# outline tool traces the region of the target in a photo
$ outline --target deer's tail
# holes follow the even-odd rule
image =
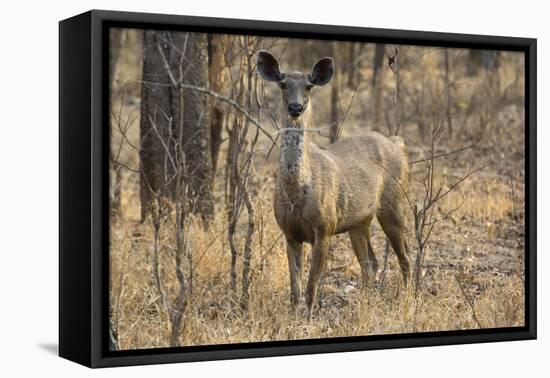
[[[402,138],[398,136],[392,136],[388,138],[392,141],[392,142],[398,146],[404,151],[406,151],[406,146],[404,141],[403,138]]]

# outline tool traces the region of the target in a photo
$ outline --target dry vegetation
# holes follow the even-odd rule
[[[449,188],[469,171],[490,162],[488,166],[468,178],[442,199],[435,210],[441,219],[430,238],[421,272],[423,284],[417,293],[413,285],[404,290],[396,256],[389,253],[386,279],[364,293],[358,289],[361,272],[346,234],[332,238],[328,266],[321,279],[319,301],[311,323],[306,322],[304,314],[293,319],[289,310],[289,281],[284,238],[274,219],[272,202],[278,150],[268,154],[271,143],[268,138],[260,137],[253,172],[255,222],[251,261],[250,306],[244,312],[239,305],[240,293],[231,289],[230,259],[224,199],[225,156],[228,143],[223,143],[214,185],[216,215],[209,229],[203,228],[200,217],[189,216],[186,221],[188,257],[183,263],[187,276],[188,297],[177,342],[182,346],[363,335],[520,326],[524,324],[524,164],[523,63],[519,54],[501,52],[497,70],[485,69],[481,63],[474,74],[468,71],[474,59],[467,50],[448,49],[450,74],[444,72],[442,49],[398,46],[400,62],[400,135],[406,139],[411,161],[426,158],[430,129],[446,118],[445,80],[451,83],[453,129],[443,133],[436,152],[442,154],[472,144],[476,145],[464,151],[437,159],[434,173],[438,187]],[[111,317],[120,349],[167,347],[170,342],[170,316],[160,302],[153,271],[154,232],[151,219],[140,222],[139,174],[121,169],[121,208],[111,215],[110,251],[111,261]],[[138,161],[138,154],[128,144],[139,145],[139,124],[141,57],[141,32],[127,30],[113,86],[113,123],[127,130],[128,143],[113,131],[112,146],[122,144],[121,159],[127,166]],[[388,134],[386,124],[391,124],[395,79],[384,61],[384,120],[374,121],[372,75],[374,45],[368,44],[359,50],[355,85],[343,88],[345,66],[340,73],[341,121],[350,102],[349,113],[343,122],[343,136],[353,136],[374,128]],[[172,216],[162,219],[159,261],[161,276],[169,300],[174,301],[179,289],[176,274],[176,232]],[[279,40],[273,49],[281,53],[283,65],[305,70],[320,56],[296,59],[305,41]],[[321,88],[312,95],[315,126],[330,124],[330,88]],[[373,227],[373,245],[383,270],[385,238],[376,222]],[[236,227],[238,249],[243,250],[248,220],[244,215]],[[409,196],[414,203],[421,201],[422,188],[412,181]],[[413,241],[412,216],[409,211],[409,236],[412,262],[417,250]],[[266,88],[268,97],[277,109],[278,93]],[[315,137],[318,144],[328,144],[327,131]],[[422,175],[424,164],[412,165],[412,175]],[[276,131],[266,115],[261,122],[275,135]],[[334,56],[337,65],[347,57]],[[237,266],[239,273],[243,261],[239,256]]]

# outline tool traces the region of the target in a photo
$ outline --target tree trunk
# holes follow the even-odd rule
[[[334,143],[339,137],[341,132],[341,128],[339,116],[339,103],[338,94],[340,86],[340,70],[338,65],[336,65],[335,70],[332,81],[331,90],[331,102],[330,125],[330,143]],[[338,44],[335,42],[333,42],[332,49],[332,56],[338,56]]]
[[[169,76],[178,77],[180,70],[181,50],[184,45],[185,33],[171,32],[162,32],[146,30],[143,36],[143,51],[142,86],[140,120],[140,155],[141,171],[140,186],[141,208],[141,217],[143,222],[149,212],[154,194],[161,190],[166,192],[162,195],[172,195],[173,188],[166,185],[174,171],[171,165],[166,149],[163,144],[168,147],[173,158],[176,152],[174,142],[180,121],[181,102],[179,89],[173,86]]]
[[[225,39],[223,35],[219,34],[208,34],[208,41],[209,69],[209,79],[210,89],[215,92],[220,93],[223,89],[226,78],[225,65],[223,53],[223,44]],[[213,177],[216,171],[218,159],[222,138],[224,115],[222,107],[220,103],[214,99],[210,97],[211,120],[210,125],[210,145]]]
[[[350,63],[348,74],[348,82],[347,84],[348,88],[353,89],[357,86],[357,76],[356,61],[355,63],[356,57],[356,43],[354,42],[349,42],[349,65]]]
[[[372,85],[373,89],[374,97],[374,122],[375,126],[374,129],[378,130],[380,129],[380,125],[385,119],[384,114],[383,97],[384,93],[383,89],[384,67],[383,65],[385,52],[385,44],[376,44],[375,51],[373,69]]]
[[[116,28],[111,28],[109,36],[110,40],[109,63],[110,96],[111,109],[113,107],[113,96],[118,86],[116,81],[117,71],[117,65],[120,57],[120,53],[126,37],[126,32],[124,29]],[[120,166],[113,163],[111,158],[109,162],[110,172],[110,208],[114,213],[119,214],[121,207],[121,177]],[[112,127],[110,130],[112,136]]]
[[[125,29],[117,28],[111,28],[109,36],[110,44],[109,58],[110,64],[110,72],[111,92],[112,94],[113,84],[116,84],[116,74],[117,72],[116,67],[120,57],[120,52],[124,44],[127,37],[127,32]]]
[[[452,115],[452,106],[451,87],[450,68],[449,53],[449,49],[444,49],[444,57],[445,79],[446,115],[446,119],[450,137],[452,138],[453,134]]]
[[[200,214],[204,221],[210,220],[213,216],[214,208],[212,190],[211,136],[210,131],[209,104],[207,95],[190,89],[182,89],[184,109],[183,118],[183,129],[187,167],[190,177],[191,200],[193,201],[191,208],[192,212]],[[208,44],[207,35],[200,33],[189,33],[185,50],[184,69],[185,74],[182,80],[185,84],[204,88],[209,86]]]
[[[226,202],[227,206],[228,226],[227,231],[231,255],[231,266],[230,270],[231,284],[231,288],[234,292],[237,287],[237,265],[238,249],[235,239],[236,227],[238,219],[237,191],[239,176],[238,168],[239,166],[239,130],[242,125],[238,118],[229,131],[229,139],[226,166],[227,175],[226,180],[227,197]]]

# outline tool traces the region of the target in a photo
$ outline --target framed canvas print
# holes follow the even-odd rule
[[[101,11],[92,11],[60,22],[60,356],[91,367],[144,364],[530,339],[536,338],[536,141],[536,40],[532,39]]]

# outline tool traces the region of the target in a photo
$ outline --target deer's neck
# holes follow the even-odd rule
[[[284,130],[282,134],[282,139],[280,159],[280,173],[281,182],[289,192],[296,190],[307,184],[310,180],[311,171],[310,173],[307,135],[305,131],[305,125],[303,120],[295,120],[289,119],[285,125],[288,130]]]

